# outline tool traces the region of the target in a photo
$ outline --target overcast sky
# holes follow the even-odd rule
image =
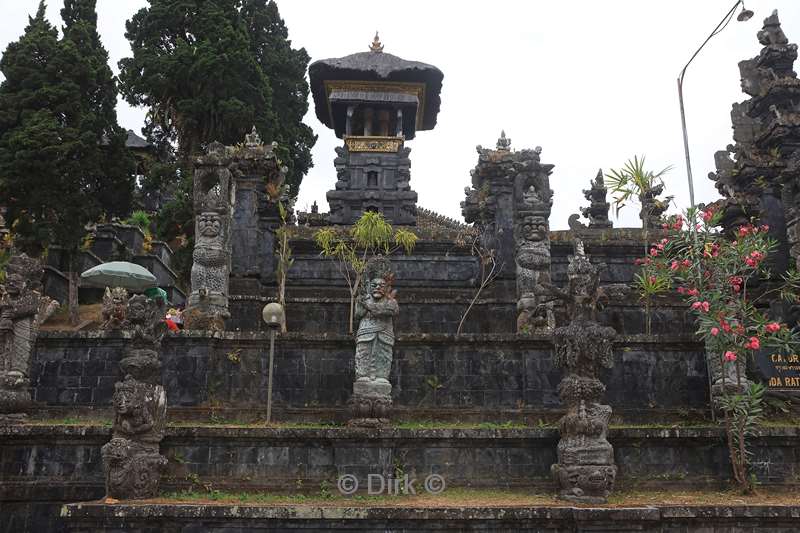
[[[524,1],[455,1],[409,0],[392,4],[357,0],[277,0],[295,47],[304,46],[313,60],[366,51],[377,29],[388,53],[432,64],[444,71],[441,109],[435,130],[419,133],[411,145],[411,186],[419,195],[419,205],[459,219],[464,187],[470,184],[469,171],[477,162],[476,145],[492,146],[504,128],[516,149],[542,147],[542,161],[556,165],[550,180],[555,193],[551,228],[566,229],[568,216],[587,203],[581,193],[599,169],[617,168],[635,154],[646,154],[649,168],[675,167],[667,177],[667,189],[682,209],[689,203],[675,78],[687,60],[733,4],[732,0]],[[730,106],[746,97],[739,90],[738,61],[755,56],[761,48],[755,37],[765,17],[778,8],[783,28],[792,43],[800,40],[800,0],[759,0],[746,3],[756,14],[749,22],[733,22],[711,41],[688,69],[684,89],[697,202],[710,201],[718,196],[707,174],[713,169],[713,153],[731,143]],[[326,211],[325,192],[335,184],[334,147],[341,142],[315,118],[312,105],[305,120],[320,137],[313,151],[314,165],[301,186],[298,208],[307,208],[315,199]],[[98,0],[99,30],[115,73],[117,60],[131,53],[124,32],[125,21],[148,2],[141,0]],[[0,51],[19,37],[39,0],[1,0]],[[119,102],[119,124],[140,132],[146,110]],[[626,208],[614,226],[639,226],[638,207]],[[62,0],[48,1],[48,18],[60,29]]]

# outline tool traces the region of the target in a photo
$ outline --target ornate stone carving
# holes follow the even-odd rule
[[[7,266],[5,282],[0,286],[0,421],[18,419],[24,417],[24,411],[31,404],[29,375],[30,359],[40,325],[49,318],[58,306],[57,302],[41,294],[41,280],[43,269],[40,262],[23,254],[13,255]]]
[[[394,317],[399,313],[399,307],[395,297],[397,292],[393,289],[394,275],[389,260],[379,256],[369,260],[365,270],[364,281],[360,295],[356,303],[355,316],[359,323],[356,341],[355,366],[355,380],[350,405],[352,416],[350,423],[354,425],[376,425],[388,422],[389,411],[392,403],[391,396],[392,389],[389,379],[393,356],[394,336]]]
[[[194,185],[195,243],[191,273],[191,291],[185,315],[186,329],[197,329],[202,325],[205,329],[224,330],[224,319],[229,318],[228,303],[231,256],[231,228],[235,190],[235,184],[229,168],[231,151],[217,142],[208,146],[206,155],[198,158],[195,165]]]
[[[591,183],[590,189],[583,191],[584,196],[591,204],[587,207],[581,209],[581,214],[589,220],[589,229],[602,229],[611,228],[613,224],[609,219],[609,212],[610,204],[606,201],[607,193],[607,189],[604,182],[602,169],[599,169],[597,175]]]
[[[403,146],[403,139],[399,137],[382,137],[378,136],[366,137],[349,137],[345,136],[344,140],[347,147],[350,152],[378,152],[397,153]]]
[[[127,318],[128,294],[126,289],[119,287],[112,288],[106,287],[103,298],[102,307],[102,316],[104,321],[100,329],[109,330],[115,330],[124,329],[127,325],[126,316]]]
[[[471,171],[472,187],[465,189],[465,200],[460,204],[465,221],[474,225],[481,235],[481,246],[495,254],[501,278],[516,278],[518,309],[517,331],[521,333],[552,331],[554,324],[552,304],[542,300],[541,285],[550,281],[550,264],[549,217],[552,205],[552,191],[549,186],[549,176],[554,165],[540,164],[541,148],[511,151],[509,140],[502,131],[496,150],[476,148],[479,155],[478,165]]]
[[[559,394],[568,411],[559,424],[561,438],[557,446],[558,462],[552,466],[552,473],[559,487],[559,498],[580,503],[604,503],[613,488],[617,470],[614,462],[613,449],[606,437],[608,422],[612,412],[611,406],[600,404],[605,387],[598,377],[601,370],[613,366],[613,341],[616,335],[615,329],[599,325],[595,318],[597,307],[605,298],[605,293],[599,285],[599,269],[590,263],[584,252],[582,241],[575,239],[575,255],[571,257],[568,269],[568,286],[566,290],[548,284],[547,290],[555,297],[565,301],[571,321],[569,325],[557,328],[554,334],[554,365],[564,368],[564,376],[559,385]]]
[[[116,383],[113,401],[115,415],[112,440],[101,448],[105,473],[107,497],[118,499],[138,499],[155,497],[158,493],[160,475],[167,462],[166,458],[159,454],[159,443],[163,438],[166,419],[166,393],[160,382],[160,348],[165,329],[163,319],[163,307],[159,302],[142,295],[134,295],[128,302],[126,326],[131,330],[131,340],[120,363],[125,376],[124,381]]]
[[[666,197],[662,200],[657,197],[664,193],[664,184],[656,184],[639,196],[641,207],[639,217],[642,221],[643,227],[652,228],[660,228],[663,221],[663,214],[668,208],[673,196]]]
[[[723,198],[712,205],[715,209],[724,213],[720,225],[727,234],[732,235],[741,224],[753,223],[770,225],[769,235],[778,241],[778,247],[770,256],[770,269],[779,275],[787,268],[790,256],[800,265],[800,167],[800,81],[792,69],[798,54],[796,44],[790,44],[780,25],[777,10],[764,20],[763,28],[757,34],[758,41],[763,47],[757,56],[739,63],[742,90],[749,98],[740,103],[734,103],[731,110],[734,144],[715,154],[716,171],[709,174]]]

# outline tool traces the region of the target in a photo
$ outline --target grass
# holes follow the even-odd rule
[[[292,505],[365,507],[377,506],[402,507],[416,506],[427,507],[465,507],[474,506],[497,507],[556,506],[572,506],[573,504],[556,499],[553,493],[518,490],[453,488],[436,495],[429,494],[419,489],[417,495],[367,495],[342,496],[336,490],[325,487],[316,494],[290,494],[270,492],[229,492],[217,490],[205,491],[190,490],[166,493],[152,503],[184,503],[265,505],[269,506]],[[674,505],[691,506],[714,505],[797,505],[797,493],[787,488],[745,496],[735,491],[718,490],[619,491],[613,494],[606,505],[590,505],[594,507],[620,507],[650,505]]]
[[[111,427],[114,422],[110,419],[79,417],[64,417],[60,418],[30,419],[26,421],[26,424],[31,425],[54,425],[77,426],[98,426]]]

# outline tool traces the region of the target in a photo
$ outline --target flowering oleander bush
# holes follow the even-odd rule
[[[646,256],[635,261],[643,267],[636,277],[638,289],[644,299],[673,290],[688,304],[697,324],[697,334],[705,341],[708,356],[718,360],[711,360],[709,366],[719,366],[722,386],[711,388],[720,391],[721,398],[713,398],[723,413],[734,478],[738,485],[745,491],[753,490],[753,479],[748,475],[749,455],[746,437],[752,434],[762,415],[763,385],[746,381],[744,360],[765,346],[789,352],[797,345],[796,335],[785,325],[771,320],[756,307],[756,301],[747,294],[755,280],[769,277],[766,259],[777,244],[767,234],[768,226],[745,225],[738,228],[734,241],[713,230],[722,214],[707,209],[699,212],[691,210],[684,215],[671,216],[663,226],[668,234],[650,245]]]

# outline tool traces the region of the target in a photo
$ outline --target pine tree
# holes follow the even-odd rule
[[[20,39],[10,44],[0,60],[0,69],[6,78],[0,85],[0,195],[7,207],[7,219],[13,230],[17,247],[36,254],[41,253],[56,237],[56,228],[66,229],[62,224],[70,226],[73,220],[65,219],[59,207],[70,207],[63,196],[65,192],[64,182],[65,140],[74,137],[74,133],[65,129],[65,119],[68,115],[73,88],[61,83],[58,62],[59,46],[57,30],[45,19],[45,4],[41,1],[35,18],[29,18],[29,23]]]
[[[293,49],[288,38],[288,31],[273,0],[245,0],[242,9],[242,16],[248,31],[251,52],[269,80],[272,91],[272,108],[277,121],[274,126],[272,139],[278,142],[278,150],[282,161],[288,168],[286,182],[290,188],[290,196],[296,197],[302,179],[312,165],[311,150],[317,139],[311,128],[301,121],[308,110],[308,100],[309,88],[305,75],[310,59],[304,48]]]
[[[73,261],[86,233],[85,225],[95,222],[104,215],[125,215],[130,207],[132,187],[132,160],[124,149],[125,134],[116,123],[114,80],[96,30],[95,0],[67,0],[62,15],[65,19],[64,38],[59,41],[57,31],[45,18],[45,5],[43,0],[19,41],[10,44],[0,60],[0,69],[6,78],[0,86],[0,196],[4,199],[16,246],[34,254],[42,253],[51,244],[61,245]],[[76,267],[70,266],[70,300],[71,318],[77,319]]]
[[[149,7],[140,9],[126,24],[126,36],[132,45],[133,57],[122,59],[119,64],[122,95],[130,104],[150,107],[150,127],[174,135],[178,142],[181,159],[187,159],[201,150],[203,145],[215,141],[230,144],[240,143],[254,124],[265,138],[270,138],[275,120],[271,105],[272,94],[266,77],[250,52],[249,43],[238,8],[239,0],[152,0]]]
[[[115,107],[118,93],[114,77],[108,63],[108,54],[101,42],[97,29],[96,0],[65,0],[61,14],[64,24],[61,52],[64,56],[64,62],[73,66],[64,72],[81,93],[80,109],[74,116],[75,122],[74,126],[80,133],[80,142],[76,146],[70,171],[74,172],[73,182],[82,182],[86,184],[97,208],[109,216],[125,216],[130,213],[132,204],[134,160],[125,147],[127,132],[118,125]]]

